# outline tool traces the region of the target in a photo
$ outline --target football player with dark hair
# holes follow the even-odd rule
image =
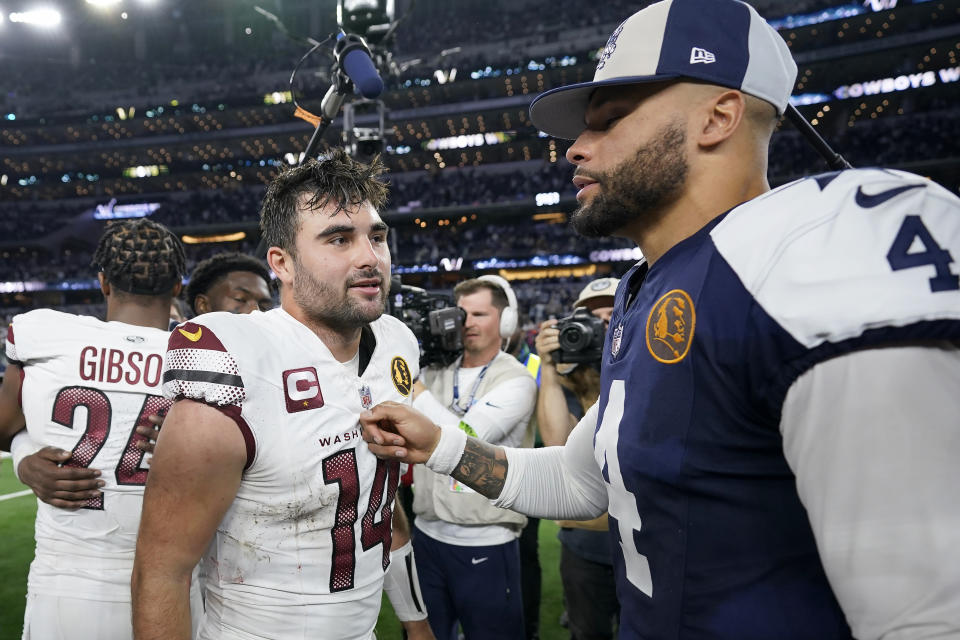
[[[323,161],[311,161],[282,173],[270,184],[261,210],[261,228],[269,246],[267,261],[281,283],[279,308],[253,314],[207,313],[177,327],[171,334],[165,360],[164,393],[175,400],[159,434],[146,494],[132,582],[136,635],[140,640],[188,638],[191,620],[186,584],[193,566],[201,561],[206,606],[197,637],[294,638],[371,639],[385,585],[395,610],[411,638],[432,638],[419,591],[409,543],[393,550],[393,508],[400,463],[377,460],[360,439],[359,412],[380,400],[409,402],[419,356],[416,338],[399,320],[383,314],[389,288],[390,260],[386,226],[376,210],[385,201],[386,185],[379,180],[382,164],[363,165],[339,150]]]
[[[254,310],[266,311],[273,307],[270,284],[271,279],[269,270],[261,261],[247,255],[233,252],[217,254],[199,263],[192,272],[186,290],[186,300],[196,315],[217,311],[226,311],[234,313],[248,313]]]
[[[46,500],[38,504],[36,520],[36,554],[30,568],[23,637],[28,640],[62,637],[116,640],[129,639],[132,634],[129,584],[144,487],[148,473],[141,430],[149,430],[172,403],[162,396],[162,369],[171,300],[180,291],[185,265],[181,241],[163,226],[146,218],[109,224],[93,256],[107,307],[106,321],[41,308],[13,318],[6,346],[9,364],[0,393],[0,438],[8,438],[25,426],[29,434],[16,437],[29,448],[45,448],[27,459],[49,466],[61,464]],[[22,473],[32,465],[15,464]]]
[[[454,429],[441,429],[406,406],[382,405],[360,419],[372,449],[386,458],[425,463],[495,500],[494,504],[539,517],[585,519],[608,511],[621,618],[620,637],[655,639],[887,640],[960,637],[960,430],[960,276],[960,199],[924,177],[887,169],[850,169],[804,178],[771,190],[766,176],[769,143],[778,119],[789,107],[798,68],[785,41],[749,4],[733,0],[661,0],[630,16],[616,29],[599,56],[594,81],[551,90],[531,102],[531,121],[541,132],[574,141],[566,153],[579,191],[572,223],[583,236],[624,236],[636,242],[645,258],[620,279],[602,357],[600,396],[562,446],[528,450],[491,446]]]

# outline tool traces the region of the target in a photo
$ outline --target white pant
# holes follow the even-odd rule
[[[28,593],[24,619],[22,640],[131,640],[133,636],[131,602],[104,602],[94,600]],[[196,637],[203,610],[203,606],[196,570],[191,585],[190,597],[192,628],[192,637]]]
[[[131,606],[129,602],[102,602],[93,600],[33,594],[28,594],[24,619],[23,640],[130,640],[133,636],[131,618]]]

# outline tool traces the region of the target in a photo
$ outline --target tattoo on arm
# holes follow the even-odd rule
[[[486,497],[491,499],[498,498],[504,486],[508,463],[505,452],[502,447],[497,447],[469,436],[463,454],[458,465],[453,471],[452,476]]]

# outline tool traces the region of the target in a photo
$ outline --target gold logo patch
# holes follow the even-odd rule
[[[688,353],[693,337],[696,319],[694,306],[689,295],[683,290],[675,289],[665,294],[654,304],[646,323],[646,344],[651,355],[659,362],[669,364],[680,362]]]
[[[412,387],[412,380],[411,371],[405,360],[401,357],[397,356],[392,359],[391,364],[391,375],[394,386],[400,394],[406,397],[410,394]]]

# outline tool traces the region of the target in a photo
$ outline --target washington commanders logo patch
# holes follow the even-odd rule
[[[675,289],[665,294],[654,304],[646,323],[646,344],[651,354],[657,361],[668,364],[680,362],[688,353],[693,337],[696,319],[694,307],[690,296],[683,290]]]
[[[394,386],[400,394],[406,397],[410,394],[412,387],[412,378],[410,369],[405,360],[401,357],[397,356],[392,359],[391,364],[391,376]]]

